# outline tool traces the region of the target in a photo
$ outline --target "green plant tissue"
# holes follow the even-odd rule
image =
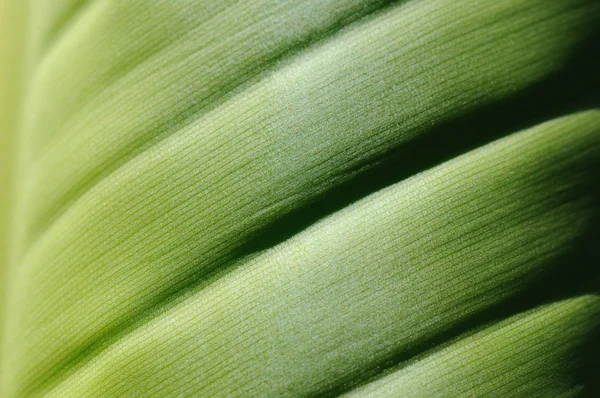
[[[600,6],[598,0],[0,0],[0,397],[546,397],[599,396],[600,293],[598,239],[600,227]]]

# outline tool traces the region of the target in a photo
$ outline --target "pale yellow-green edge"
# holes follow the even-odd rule
[[[12,191],[11,187],[13,183],[11,177],[13,169],[14,140],[19,111],[20,88],[22,80],[22,66],[25,19],[25,1],[0,0],[0,337],[4,327],[3,323],[5,308],[4,300],[5,288],[5,275],[8,263],[9,241],[10,206]]]

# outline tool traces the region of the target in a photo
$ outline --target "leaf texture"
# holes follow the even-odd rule
[[[22,116],[2,129],[18,133],[10,264],[6,271],[2,371],[2,396],[330,396],[344,394],[364,396],[571,396],[592,392],[588,347],[598,335],[600,303],[593,236],[597,226],[600,160],[599,62],[589,55],[598,49],[600,3],[592,0],[386,1],[381,0],[239,1],[36,0],[27,9],[22,91],[12,95],[11,106]]]

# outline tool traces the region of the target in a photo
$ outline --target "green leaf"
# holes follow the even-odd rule
[[[600,328],[597,262],[593,241],[599,206],[600,123],[598,61],[591,55],[598,47],[600,3],[593,0],[435,0],[189,1],[35,0],[24,10],[23,39],[12,38],[14,56],[6,68],[22,65],[23,83],[1,82],[13,87],[5,108],[21,116],[2,124],[2,132],[19,136],[10,234],[11,254],[4,281],[6,295],[3,319],[2,396],[333,396],[569,396],[594,392],[590,376],[597,369],[589,349]]]

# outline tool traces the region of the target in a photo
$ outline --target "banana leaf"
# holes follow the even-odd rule
[[[599,396],[600,283],[596,242],[600,216],[600,3],[596,0],[211,0],[0,0],[1,190],[1,397],[328,397]]]

